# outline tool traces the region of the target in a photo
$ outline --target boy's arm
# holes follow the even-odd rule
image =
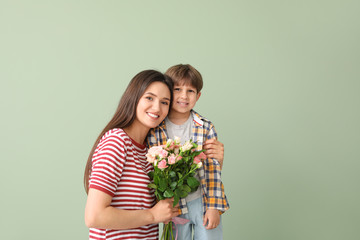
[[[223,165],[224,155],[224,144],[219,141],[215,138],[211,138],[211,139],[205,141],[203,148],[207,151],[203,152],[210,158],[211,158],[217,159],[220,164],[222,170]]]

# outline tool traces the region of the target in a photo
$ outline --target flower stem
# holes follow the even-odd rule
[[[178,183],[191,173],[192,173],[198,168],[195,168],[197,167],[193,168],[180,179],[179,178]]]

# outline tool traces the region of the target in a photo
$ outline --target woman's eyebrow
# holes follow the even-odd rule
[[[152,96],[157,96],[157,95],[151,92],[147,92],[144,94],[154,95]]]
[[[147,92],[144,94],[147,94],[157,97],[157,95],[151,92]],[[162,99],[170,101],[170,98],[165,97]]]

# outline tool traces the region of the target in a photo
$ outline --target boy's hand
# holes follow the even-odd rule
[[[205,215],[203,219],[203,225],[207,227],[205,228],[208,229],[208,230],[216,228],[219,224],[220,222],[220,214],[218,210],[214,209],[207,209]]]
[[[207,140],[206,140],[203,147],[206,151],[205,152],[206,156],[210,158],[214,158],[219,161],[221,167],[221,169],[223,165],[224,153],[224,144],[214,138],[211,139]]]

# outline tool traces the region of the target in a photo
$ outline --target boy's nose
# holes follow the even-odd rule
[[[187,98],[188,96],[186,92],[184,90],[181,94],[182,99],[183,98]]]

